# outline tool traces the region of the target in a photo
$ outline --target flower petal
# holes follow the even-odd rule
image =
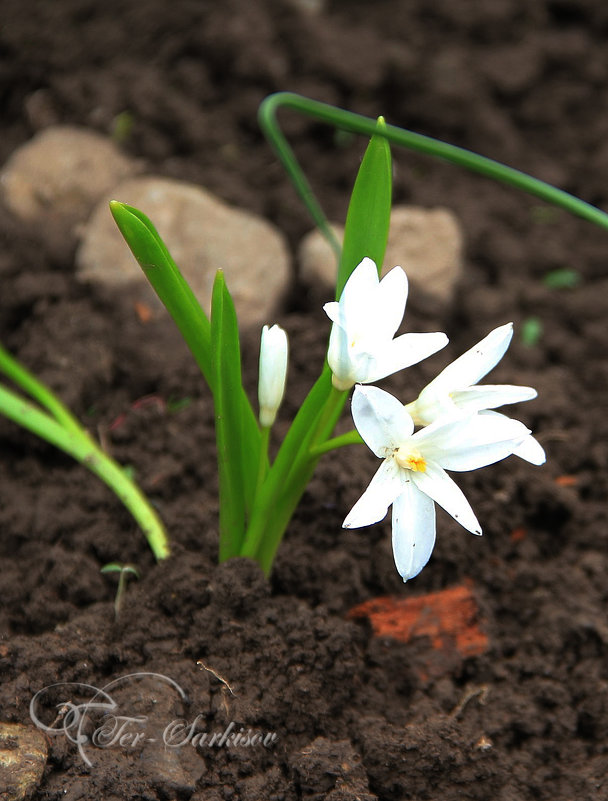
[[[449,393],[455,390],[469,387],[475,384],[496,366],[508,348],[513,334],[513,324],[509,323],[495,329],[478,343],[445,368],[422,392],[420,396],[422,398],[427,389],[432,393],[443,392]]]
[[[333,383],[338,385],[337,389],[350,389],[356,381],[349,339],[347,331],[338,324],[334,322],[331,329],[327,357],[329,366],[333,374]]]
[[[382,278],[376,291],[373,325],[377,331],[379,339],[391,340],[401,324],[404,316],[408,292],[408,282],[406,274],[401,267],[395,267]]]
[[[480,412],[474,415],[446,420],[439,420],[414,434],[412,442],[425,458],[435,462],[447,470],[464,471],[476,469],[499,461],[512,454],[531,432],[522,423],[497,413]]]
[[[337,321],[350,327],[350,321],[356,322],[368,315],[368,308],[370,297],[374,296],[378,289],[379,277],[376,265],[372,259],[365,257],[353,271],[346,282],[339,301],[340,317],[347,322]]]
[[[339,324],[338,321],[340,317],[339,304],[337,301],[332,301],[324,304],[323,309],[326,313],[330,320]]]
[[[538,441],[530,434],[513,450],[513,454],[535,465],[541,465],[545,463],[546,459],[546,455],[544,450]],[[508,418],[500,413],[488,410],[480,412],[481,415],[495,419],[498,418]]]
[[[394,560],[398,571],[405,582],[417,575],[427,563],[434,547],[436,530],[434,502],[429,496],[419,490],[412,481],[408,481],[401,495],[393,502],[392,517],[392,540]]]
[[[372,479],[368,487],[347,516],[343,523],[343,528],[356,528],[373,524],[384,518],[391,503],[401,494],[405,477],[393,459],[385,459]]]
[[[544,450],[538,441],[530,434],[513,452],[515,455],[535,465],[541,465],[545,463],[546,459],[546,455]]]
[[[463,390],[457,390],[451,393],[452,399],[456,406],[463,411],[472,413],[483,410],[497,408],[503,405],[512,404],[531,400],[537,397],[537,391],[531,387],[511,385],[476,385]]]
[[[382,458],[386,457],[391,450],[398,447],[413,434],[414,426],[413,421],[400,402],[387,392],[376,387],[365,387],[357,385],[354,391],[352,401],[352,412],[354,423],[359,433],[370,449],[378,456]]]
[[[439,465],[427,461],[426,472],[412,472],[411,477],[418,489],[428,495],[465,528],[474,534],[481,535],[482,531],[478,521],[469,503],[463,493],[455,483]]]
[[[443,333],[438,333],[405,334],[383,344],[382,350],[377,353],[374,362],[370,367],[370,371],[365,379],[359,379],[366,383],[374,382],[419,362],[433,354],[448,344],[448,337]]]

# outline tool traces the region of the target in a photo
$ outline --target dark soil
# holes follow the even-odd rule
[[[69,459],[6,421],[0,421],[0,589],[1,719],[27,723],[33,693],[54,682],[81,682],[99,687],[134,672],[161,672],[186,690],[189,705],[161,683],[134,680],[119,691],[122,715],[146,714],[159,724],[203,715],[205,731],[221,731],[229,724],[279,735],[273,747],[91,748],[89,769],[72,742],[55,736],[37,799],[316,799],[582,801],[608,798],[608,530],[606,523],[607,234],[518,193],[446,165],[397,152],[394,200],[450,207],[462,220],[467,240],[466,271],[453,304],[444,310],[413,288],[406,318],[408,330],[446,330],[452,341],[446,352],[386,384],[408,399],[443,365],[502,322],[538,317],[543,333],[533,348],[517,338],[492,380],[536,385],[540,398],[516,411],[534,429],[549,454],[546,467],[511,460],[459,479],[484,528],[484,538],[473,538],[441,512],[435,555],[420,577],[403,587],[392,563],[389,522],[346,533],[340,523],[367,483],[376,462],[362,447],[324,459],[288,531],[269,583],[252,563],[239,559],[217,567],[217,508],[211,402],[189,355],[167,320],[140,321],[130,303],[78,285],[74,278],[74,244],[62,229],[34,230],[0,215],[0,334],[3,344],[54,388],[87,425],[105,436],[116,458],[132,467],[170,529],[175,556],[156,566],[140,531],[105,486]],[[110,132],[117,115],[128,110],[135,123],[125,148],[162,174],[198,182],[227,200],[267,216],[295,243],[311,224],[256,126],[256,106],[272,90],[293,90],[468,147],[528,171],[604,207],[608,204],[608,119],[603,112],[608,84],[608,7],[603,0],[497,0],[482,4],[467,0],[334,0],[318,18],[300,13],[286,0],[161,1],[3,0],[0,33],[0,79],[3,114],[0,161],[39,129],[57,121]],[[470,657],[421,637],[406,643],[372,635],[372,627],[348,618],[348,609],[376,596],[410,596],[460,585],[470,581],[489,649]],[[286,114],[284,124],[330,217],[342,219],[363,143],[339,139],[324,127]],[[283,421],[288,421],[321,366],[328,327],[312,288],[293,284],[296,290],[276,316],[290,334],[293,358]],[[113,560],[135,563],[142,579],[131,583],[118,622],[112,610],[115,582],[99,568]],[[581,283],[570,290],[549,289],[542,281],[549,270],[576,269]],[[255,392],[257,335],[244,338],[246,385]],[[175,412],[170,400],[190,402]],[[149,394],[160,402],[135,404]]]

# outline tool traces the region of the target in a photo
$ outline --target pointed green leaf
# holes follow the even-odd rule
[[[238,326],[234,305],[226,285],[223,273],[220,269],[216,275],[212,294],[211,339],[214,373],[214,397],[220,490],[220,562],[238,554],[244,537],[247,511],[253,501],[257,476],[261,439],[258,426],[242,385],[241,362]]]
[[[347,215],[342,253],[338,274],[336,290],[336,299],[340,298],[343,288],[351,273],[364,257],[369,257],[375,262],[380,273],[382,267],[389,232],[392,193],[392,172],[390,148],[388,142],[380,133],[386,128],[384,120],[380,117],[377,124],[378,133],[373,136],[367,148],[359,170],[351,198]]]
[[[174,262],[160,236],[151,222],[141,211],[116,201],[110,201],[110,208],[116,224],[153,288],[173,319],[194,356],[208,384],[213,392],[213,379],[211,361],[211,345],[210,324],[207,316]]]

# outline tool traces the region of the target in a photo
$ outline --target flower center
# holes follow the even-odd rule
[[[399,467],[418,472],[426,472],[427,465],[425,460],[417,449],[412,449],[404,450],[399,448],[394,452],[394,457]]]

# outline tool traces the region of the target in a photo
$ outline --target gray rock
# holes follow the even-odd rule
[[[251,213],[230,207],[207,191],[189,184],[158,177],[143,177],[128,181],[115,187],[111,195],[98,204],[83,232],[82,240],[76,256],[78,274],[81,279],[118,287],[131,286],[137,299],[156,309],[160,304],[118,230],[108,209],[108,199],[114,199],[138,208],[149,217],[159,232],[176,263],[205,310],[209,313],[212,287],[217,268],[224,269],[228,287],[234,300],[241,327],[272,322],[272,314],[290,281],[290,258],[284,238],[271,224]]]
[[[392,212],[389,238],[385,259],[384,273],[397,264],[403,267],[411,282],[442,301],[447,303],[452,297],[455,286],[462,272],[463,258],[463,236],[460,224],[452,212],[444,208],[425,209],[413,206],[394,206]],[[298,254],[301,278],[310,283],[321,282],[330,287],[335,284],[336,264],[332,251],[319,232],[315,229],[302,240]],[[342,241],[344,230],[343,226],[333,225],[338,241]]]
[[[86,220],[96,202],[115,185],[140,170],[140,165],[120,152],[111,140],[99,134],[83,129],[65,126],[53,126],[40,132],[13,153],[0,172],[0,189],[5,205],[19,218],[34,222],[44,222],[47,218],[61,219],[70,224],[75,224]]]

